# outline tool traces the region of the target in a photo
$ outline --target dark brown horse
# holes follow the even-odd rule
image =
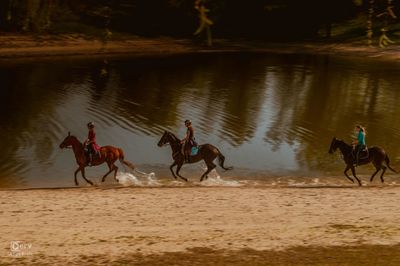
[[[216,166],[213,162],[218,156],[220,167],[226,170],[230,170],[234,167],[225,167],[224,164],[225,158],[219,150],[219,149],[214,146],[210,144],[199,145],[199,149],[197,155],[190,156],[190,163],[195,163],[204,160],[207,166],[207,170],[201,177],[200,182],[209,177],[207,176]],[[175,179],[177,179],[177,176],[181,178],[186,181],[188,181],[187,179],[179,174],[179,172],[183,164],[185,163],[184,156],[181,151],[181,140],[179,139],[173,134],[171,132],[165,131],[163,135],[158,143],[158,146],[161,147],[167,144],[170,144],[172,151],[172,156],[174,163],[170,167],[171,172]],[[177,165],[176,174],[173,172],[173,167]]]
[[[387,168],[396,173],[398,172],[391,167],[389,158],[385,151],[382,148],[375,146],[368,148],[368,157],[360,158],[358,164],[361,165],[371,163],[375,166],[376,170],[370,178],[371,183],[376,175],[381,169],[382,171],[380,178],[382,183],[384,182],[383,176]],[[356,175],[354,163],[355,163],[355,160],[353,152],[353,147],[343,141],[336,138],[333,138],[330,146],[329,153],[332,154],[338,149],[340,150],[343,156],[343,159],[346,164],[346,169],[345,167],[344,173],[347,178],[354,183],[354,180],[346,173],[350,168],[360,187],[361,186],[361,182]],[[385,167],[384,162],[386,165]]]
[[[100,148],[100,156],[95,156],[92,161],[92,166],[100,165],[106,162],[110,170],[102,177],[102,182],[104,182],[106,177],[114,170],[114,180],[118,181],[116,177],[118,168],[114,163],[118,160],[123,164],[127,166],[131,169],[134,170],[134,165],[129,162],[124,160],[124,154],[122,149],[111,146],[104,146]],[[76,137],[69,134],[60,145],[59,147],[62,148],[72,147],[78,167],[74,174],[75,180],[75,184],[79,186],[77,179],[77,173],[80,171],[84,180],[93,186],[93,182],[89,180],[85,177],[85,169],[88,165],[88,160],[85,154],[84,146]]]

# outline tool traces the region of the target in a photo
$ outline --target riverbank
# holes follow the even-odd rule
[[[213,47],[208,47],[203,44],[194,42],[188,39],[156,38],[150,39],[133,36],[125,36],[105,43],[101,40],[78,34],[37,36],[25,35],[3,35],[0,36],[0,59],[16,59],[56,57],[69,56],[83,56],[87,57],[128,55],[133,56],[146,56],[171,55],[193,53],[238,52],[281,53],[333,54],[347,56],[378,58],[390,60],[400,60],[400,45],[392,45],[384,49],[377,47],[368,47],[362,42],[358,41],[346,43],[329,43],[325,42],[307,43],[267,43],[256,41],[237,41],[221,39],[215,39]]]
[[[0,264],[22,264],[93,265],[97,264],[180,265],[251,265],[271,264],[276,265],[351,265],[396,265],[400,263],[398,256],[400,236],[400,213],[397,202],[400,191],[399,187],[329,188],[294,188],[177,187],[173,188],[125,188],[115,189],[87,188],[65,189],[11,190],[0,191],[1,214],[0,225]]]

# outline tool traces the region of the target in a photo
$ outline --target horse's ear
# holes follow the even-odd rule
[[[70,136],[70,130],[68,133],[68,136]]]

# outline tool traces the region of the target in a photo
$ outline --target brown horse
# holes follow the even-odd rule
[[[210,144],[199,145],[199,149],[197,155],[191,156],[190,157],[189,163],[196,163],[203,159],[207,166],[207,170],[201,177],[200,181],[202,181],[209,176],[206,176],[217,166],[212,162],[218,157],[219,161],[219,165],[225,170],[230,170],[234,167],[224,167],[225,158],[219,150],[214,146]],[[171,172],[175,179],[177,179],[177,176],[181,178],[187,182],[187,178],[180,175],[179,172],[183,164],[185,163],[184,156],[181,151],[181,140],[179,139],[173,134],[171,132],[165,131],[158,144],[159,148],[166,144],[170,144],[172,151],[172,156],[174,163],[170,167]],[[172,168],[177,165],[176,176]]]
[[[95,166],[100,165],[106,162],[110,170],[102,177],[102,182],[104,182],[106,177],[114,170],[114,179],[118,182],[116,177],[118,168],[114,163],[118,160],[123,164],[127,166],[131,169],[134,170],[134,165],[129,162],[124,160],[124,154],[122,149],[111,146],[104,146],[100,148],[100,156],[95,156],[92,161],[92,165]],[[62,148],[72,147],[78,167],[74,174],[75,179],[75,183],[78,187],[77,174],[80,171],[85,181],[92,185],[94,183],[85,177],[85,167],[88,166],[88,160],[85,154],[84,146],[76,137],[69,134],[60,145],[59,147]]]
[[[398,172],[391,167],[389,158],[385,151],[382,148],[375,146],[368,148],[368,157],[360,158],[358,164],[361,165],[371,163],[375,166],[376,170],[370,178],[371,183],[376,175],[381,169],[382,171],[380,178],[382,183],[384,183],[383,177],[385,172],[387,168],[396,173]],[[346,173],[350,168],[360,187],[362,182],[357,178],[355,170],[355,165],[354,167],[355,160],[353,152],[353,148],[351,145],[347,144],[343,141],[336,138],[333,138],[330,146],[329,153],[332,154],[338,149],[340,150],[343,156],[343,159],[346,164],[346,169],[345,167],[344,173],[347,178],[354,183],[354,180]],[[383,165],[385,162],[386,166]]]

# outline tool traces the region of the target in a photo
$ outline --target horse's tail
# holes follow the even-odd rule
[[[127,166],[132,170],[136,169],[135,168],[135,166],[131,163],[125,160],[124,159],[124,153],[122,149],[118,148],[119,156],[119,161],[123,164]]]
[[[224,165],[225,157],[218,149],[218,158],[220,167],[224,169],[225,170],[232,170],[233,168],[232,166],[228,167],[225,167]]]
[[[399,173],[397,171],[390,166],[390,161],[388,156],[386,154],[385,160],[387,167],[392,171],[396,173]]]

